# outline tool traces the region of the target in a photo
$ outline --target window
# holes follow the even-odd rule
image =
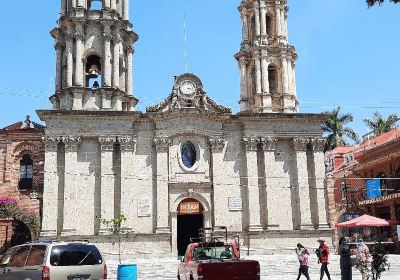
[[[341,183],[341,199],[344,200],[346,199],[347,193],[347,187],[345,183],[343,183],[345,182]]]
[[[42,265],[44,261],[44,258],[46,250],[46,246],[42,245],[35,245],[31,247],[31,249],[27,262],[26,266],[33,266]]]
[[[386,177],[387,179],[387,177],[384,172],[380,172],[377,177],[378,178],[380,178],[380,184],[382,196],[384,196],[388,195],[388,189]]]
[[[27,190],[32,189],[33,169],[33,162],[30,156],[30,155],[25,154],[20,161],[20,172],[19,189],[23,190]]]
[[[181,151],[181,155],[182,161],[185,167],[190,168],[192,168],[195,164],[197,160],[197,154],[195,146],[190,142],[186,142],[186,143],[182,145]]]
[[[10,267],[22,267],[24,266],[28,256],[30,248],[30,246],[22,246],[16,248],[15,252],[11,258],[9,264]]]
[[[102,264],[103,262],[101,255],[96,246],[92,245],[72,244],[66,245],[58,245],[53,247],[51,251],[50,260],[50,264],[54,266],[68,266],[89,265],[93,265]]]
[[[398,168],[395,174],[394,184],[393,183],[394,189],[395,191],[399,191],[400,189],[400,168]]]

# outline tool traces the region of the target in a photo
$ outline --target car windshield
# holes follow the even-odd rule
[[[89,265],[93,265],[102,264],[103,262],[101,255],[97,248],[93,245],[83,244],[68,244],[66,245],[57,245],[53,247],[51,251],[50,262],[51,266],[70,266]]]
[[[231,259],[235,258],[235,255],[234,255],[232,246],[228,245],[224,246],[217,246],[203,247],[199,246],[194,249],[194,260],[201,260],[220,259]]]

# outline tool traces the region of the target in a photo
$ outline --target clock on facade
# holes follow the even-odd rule
[[[191,81],[183,81],[180,86],[180,90],[182,94],[189,96],[194,94],[196,90],[196,85]]]

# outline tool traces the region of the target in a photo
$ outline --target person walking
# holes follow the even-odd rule
[[[368,280],[370,276],[370,267],[369,269],[370,261],[370,254],[369,250],[367,246],[363,241],[363,239],[359,239],[359,241],[357,245],[356,254],[357,264],[357,268],[360,272],[362,276],[362,280]]]
[[[341,280],[352,280],[352,275],[351,258],[351,254],[349,246],[346,241],[344,237],[339,238],[338,253],[340,256],[340,262],[341,276]]]
[[[295,250],[300,264],[299,269],[297,280],[299,280],[302,274],[303,275],[305,276],[307,280],[310,280],[308,269],[309,269],[309,253],[308,251],[302,244],[298,243],[296,248]]]
[[[324,239],[320,238],[319,237],[318,241],[320,245],[318,249],[317,248],[318,263],[322,264],[321,265],[320,274],[320,280],[322,280],[323,279],[325,274],[327,275],[328,279],[329,280],[331,280],[330,274],[328,268],[330,251],[329,248]]]

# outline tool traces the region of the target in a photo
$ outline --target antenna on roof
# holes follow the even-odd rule
[[[185,72],[188,72],[188,55],[187,38],[186,21],[186,13],[184,12],[183,26],[184,30],[184,51],[185,67]]]

